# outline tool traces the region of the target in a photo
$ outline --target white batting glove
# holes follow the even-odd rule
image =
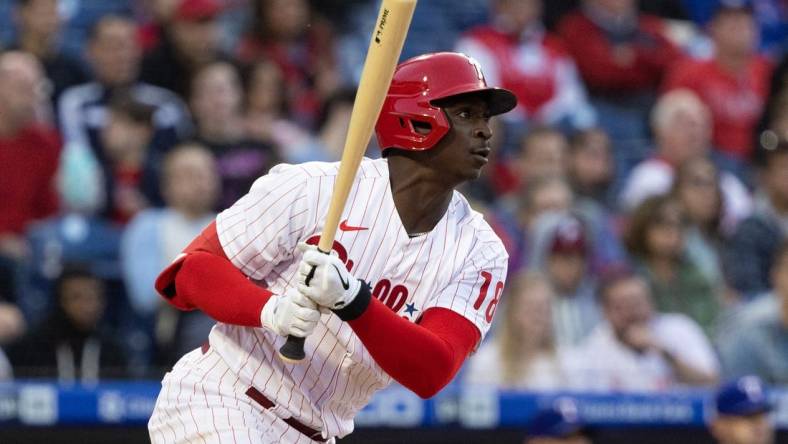
[[[361,288],[362,282],[351,275],[341,260],[335,254],[325,254],[319,251],[316,246],[301,243],[297,246],[304,253],[298,269],[297,278],[297,287],[301,293],[319,305],[334,310],[342,309],[352,302]],[[314,271],[307,286],[306,279]]]
[[[320,311],[314,302],[294,288],[290,288],[282,295],[272,295],[263,308],[261,314],[261,322],[263,326],[268,328],[280,336],[290,335],[300,337],[309,336],[314,330],[320,318]]]

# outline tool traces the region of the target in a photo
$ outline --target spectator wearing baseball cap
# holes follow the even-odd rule
[[[715,394],[716,415],[710,425],[710,432],[720,444],[773,444],[775,437],[774,427],[769,418],[769,413],[772,408],[768,400],[768,394],[764,384],[757,376],[744,376],[722,385]]]
[[[144,81],[176,92],[183,98],[188,97],[190,80],[198,69],[214,61],[230,59],[222,53],[220,46],[221,35],[218,19],[225,7],[221,0],[180,0],[172,13],[172,18],[166,25],[160,42],[143,59],[141,76]]]
[[[572,397],[559,397],[546,406],[539,409],[527,428],[526,444],[591,444],[590,440],[587,436],[585,425],[579,415],[577,404]]]
[[[571,213],[557,213],[551,212],[545,214],[535,221],[533,232],[534,236],[531,268],[535,271],[544,273],[556,293],[556,297],[552,298],[551,309],[557,345],[572,346],[579,344],[600,321],[601,313],[595,296],[596,288],[595,280],[589,270],[589,257],[591,253],[591,243],[585,223],[577,216]]]

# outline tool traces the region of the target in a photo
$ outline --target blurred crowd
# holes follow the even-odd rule
[[[715,384],[723,378],[754,374],[773,384],[788,384],[788,61],[788,4],[779,0],[466,0],[427,0],[418,4],[402,57],[443,50],[463,51],[479,61],[489,84],[506,87],[518,95],[518,108],[494,122],[494,156],[480,180],[462,190],[502,238],[510,256],[507,293],[493,329],[461,374],[464,381],[528,390],[654,391]],[[0,337],[2,378],[50,376],[65,382],[120,377],[159,377],[179,356],[203,343],[213,322],[200,312],[176,312],[157,295],[152,285],[158,273],[222,210],[239,198],[275,163],[339,159],[378,3],[370,0],[0,0]],[[373,139],[367,155],[379,156]]]

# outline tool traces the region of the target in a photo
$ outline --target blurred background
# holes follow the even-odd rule
[[[557,428],[539,423],[540,414],[554,410],[553,425],[572,423],[570,435],[600,443],[716,442],[761,444],[777,428],[776,442],[788,443],[788,50],[788,2],[781,0],[419,0],[402,58],[435,51],[460,50],[480,61],[489,84],[509,88],[518,96],[518,108],[495,121],[494,157],[479,179],[462,190],[498,233],[510,254],[508,285],[492,331],[448,389],[426,402],[396,387],[384,392],[357,418],[357,432],[341,442],[553,442]],[[153,287],[155,277],[203,227],[277,163],[339,159],[360,72],[380,2],[365,0],[0,0],[0,379],[0,442],[146,442],[145,425],[165,372],[184,353],[203,343],[213,322],[201,313],[176,311],[161,301]],[[729,380],[751,408],[728,410],[719,398]],[[379,156],[374,137],[367,155]]]

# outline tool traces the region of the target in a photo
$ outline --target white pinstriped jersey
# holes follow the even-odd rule
[[[478,212],[473,211],[461,193],[455,192],[445,215],[428,234],[410,238],[404,228],[395,207],[390,187],[387,161],[364,159],[346,203],[334,247],[353,275],[370,283],[374,296],[413,323],[430,307],[446,307],[469,319],[485,336],[501,294],[506,273],[507,255],[501,242]],[[276,351],[286,340],[265,328],[250,328],[218,323],[210,334],[211,344],[243,382],[257,388],[275,403],[282,417],[292,416],[309,426],[323,431],[325,437],[344,436],[353,431],[353,416],[369,402],[373,393],[389,384],[392,380],[373,360],[351,328],[333,313],[323,315],[316,329],[305,342],[306,360],[300,365],[285,365],[276,356]],[[339,164],[314,162],[298,165],[278,165],[255,183],[249,193],[217,217],[217,230],[222,247],[235,266],[252,279],[261,282],[279,295],[295,283],[295,275],[301,254],[295,247],[301,241],[316,242],[322,229]],[[391,336],[391,347],[397,347],[397,338]]]

